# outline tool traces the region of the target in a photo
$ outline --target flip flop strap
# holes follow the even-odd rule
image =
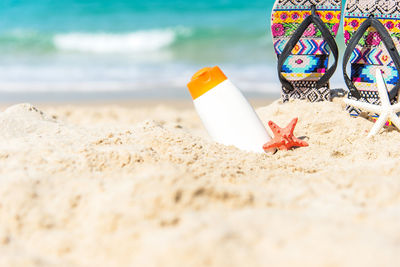
[[[358,90],[352,82],[347,73],[346,68],[352,54],[359,41],[363,36],[366,30],[371,26],[375,28],[379,34],[393,61],[397,70],[400,71],[400,57],[398,53],[395,45],[385,26],[378,20],[372,16],[371,16],[363,22],[355,33],[349,41],[343,57],[343,74],[345,82],[351,93],[351,95],[359,99],[361,98],[360,92]],[[396,96],[400,87],[400,83],[399,82],[390,90],[389,94],[390,100],[393,100]]]
[[[305,18],[288,41],[278,59],[278,69],[279,79],[282,84],[287,90],[291,91],[295,90],[289,81],[282,75],[282,68],[285,62],[300,39],[305,31],[311,23],[314,23],[315,25],[320,31],[325,40],[331,49],[335,60],[334,63],[326,72],[315,85],[316,88],[319,88],[325,85],[329,80],[335,71],[336,70],[339,54],[337,45],[334,38],[329,30],[325,24],[315,12],[316,7],[312,6],[311,10],[312,14]]]

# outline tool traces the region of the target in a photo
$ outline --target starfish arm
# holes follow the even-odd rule
[[[300,147],[304,147],[309,145],[308,143],[302,140],[295,137],[293,137],[293,146]]]
[[[289,129],[289,135],[293,135],[294,130],[296,125],[298,121],[298,118],[294,118],[288,125],[286,128],[287,129]]]
[[[351,99],[344,99],[344,102],[348,105],[362,109],[366,111],[372,112],[375,113],[380,113],[381,108],[382,107],[378,105],[374,105],[369,103],[358,101]]]
[[[380,69],[377,69],[376,72],[376,78],[379,96],[382,104],[382,106],[390,106],[390,102],[389,98],[386,84],[382,75],[382,73]]]
[[[263,147],[264,150],[268,150],[274,148],[278,148],[283,145],[284,145],[284,141],[281,141],[275,140],[274,139],[264,144]]]
[[[271,121],[269,121],[268,124],[274,135],[275,136],[281,135],[280,134],[281,129],[278,125]]]
[[[389,118],[393,124],[397,127],[398,130],[400,130],[400,120],[398,116],[393,112],[394,113],[390,114]]]
[[[384,126],[387,120],[388,116],[388,115],[386,112],[385,114],[381,114],[368,135],[368,137],[371,137],[378,133],[380,129]]]

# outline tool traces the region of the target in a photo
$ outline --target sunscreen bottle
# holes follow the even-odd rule
[[[263,145],[271,139],[262,123],[252,107],[242,94],[217,66],[210,68],[211,67],[204,68],[195,73],[188,85],[194,104],[196,110],[212,139],[217,142],[226,145],[232,145],[243,150],[260,153],[264,153]]]

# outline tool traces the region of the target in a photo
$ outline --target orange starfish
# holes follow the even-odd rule
[[[293,147],[303,147],[308,146],[308,143],[295,137],[293,134],[295,126],[296,126],[298,119],[299,118],[295,118],[285,127],[287,128],[281,128],[273,122],[271,121],[270,120],[268,124],[272,131],[274,135],[274,138],[270,141],[265,144],[264,143],[263,149],[267,151],[273,148],[277,148],[280,150],[288,150],[292,148]]]

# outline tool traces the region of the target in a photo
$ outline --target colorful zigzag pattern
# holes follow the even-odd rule
[[[325,41],[323,40],[317,40],[303,39],[301,40],[300,40],[292,51],[292,54],[299,55],[325,55],[329,54],[329,47]],[[281,54],[287,42],[287,40],[283,39],[275,42],[274,45],[275,50],[278,55]]]
[[[355,48],[352,53],[350,60],[351,63],[361,64],[378,65],[392,65],[393,67],[393,62],[388,54],[383,52],[383,50],[379,48],[368,47],[364,47],[362,48]]]

